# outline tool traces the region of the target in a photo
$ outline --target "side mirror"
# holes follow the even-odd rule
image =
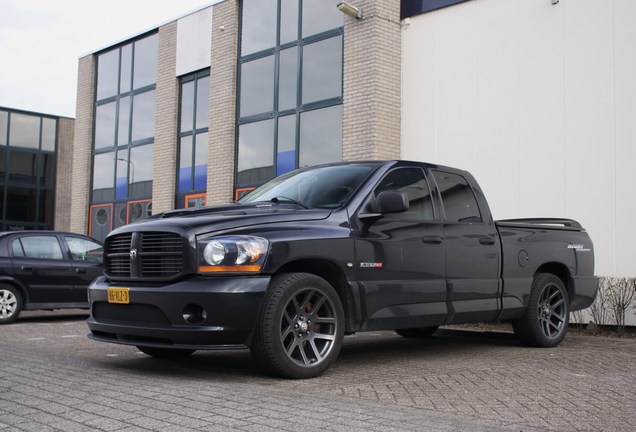
[[[399,213],[407,211],[409,208],[409,201],[408,196],[404,192],[396,190],[386,190],[379,193],[373,205],[373,212],[381,214],[392,213]]]

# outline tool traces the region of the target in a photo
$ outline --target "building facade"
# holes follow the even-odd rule
[[[46,229],[69,230],[70,225],[71,179],[70,170],[74,128],[73,119],[0,107],[0,231],[15,230],[41,230]]]
[[[357,17],[345,15],[336,7],[340,0],[227,0],[212,4],[80,59],[73,165],[75,172],[90,172],[89,178],[73,178],[70,229],[102,239],[113,228],[156,212],[199,205],[227,203],[269,179],[297,167],[344,160],[407,158],[468,168],[482,184],[497,218],[543,216],[575,218],[588,228],[596,246],[598,275],[636,275],[631,248],[636,239],[628,218],[636,209],[631,196],[630,164],[636,159],[636,129],[631,118],[636,110],[636,86],[631,78],[636,75],[636,34],[630,23],[636,19],[636,4],[630,0],[428,0],[350,0],[362,13]]]

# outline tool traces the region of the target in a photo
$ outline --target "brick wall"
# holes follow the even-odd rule
[[[358,0],[354,4],[361,9],[365,19],[359,20],[345,16],[344,41],[343,112],[343,160],[389,159],[400,158],[401,55],[400,2],[393,0]]]
[[[57,163],[55,199],[55,214],[54,229],[62,231],[71,231],[71,215],[73,171],[73,154],[74,130],[75,124],[74,120],[69,118],[60,118],[58,122],[57,139]]]
[[[235,145],[236,109],[236,93],[238,42],[239,4],[238,0],[227,0],[214,6],[213,12],[210,87],[210,101],[207,200],[207,205],[227,203],[233,199],[233,186]]]
[[[154,157],[153,187],[152,196],[153,213],[174,209],[176,173],[177,147],[178,100],[179,84],[176,75],[176,59],[177,21],[173,21],[159,28],[158,41],[158,58],[156,100]]]
[[[95,68],[96,64],[94,56],[90,55],[79,59],[77,100],[72,163],[72,181],[70,231],[81,233],[88,233],[88,226],[89,188],[91,183],[90,174],[92,130],[93,126]],[[58,169],[64,169],[61,165]]]

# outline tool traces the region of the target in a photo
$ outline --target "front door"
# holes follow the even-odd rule
[[[362,330],[437,326],[444,322],[447,314],[445,277],[445,258],[442,224],[436,217],[429,187],[423,170],[419,167],[403,167],[391,171],[382,179],[368,200],[372,201],[381,191],[392,189],[406,193],[410,204],[407,212],[387,214],[375,219],[361,221],[360,229],[354,232],[356,248],[356,268],[362,294],[365,319]]]

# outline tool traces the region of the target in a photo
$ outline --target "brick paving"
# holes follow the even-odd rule
[[[509,333],[444,330],[431,340],[407,340],[389,332],[365,333],[346,338],[340,358],[327,374],[317,379],[298,381],[281,380],[260,375],[247,351],[199,352],[184,361],[160,361],[146,356],[131,347],[99,343],[86,339],[85,314],[29,312],[15,324],[0,327],[0,431],[186,431],[281,431],[358,431],[477,431],[636,430],[636,361],[636,340],[569,335],[560,347],[553,349],[523,349]]]

